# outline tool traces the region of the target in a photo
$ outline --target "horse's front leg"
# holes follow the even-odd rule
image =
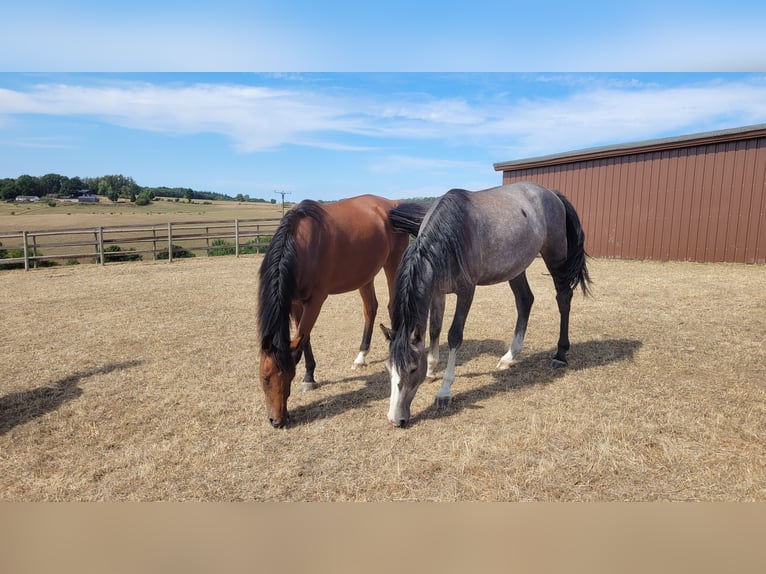
[[[303,392],[312,390],[316,388],[317,384],[314,377],[316,363],[310,341],[310,334],[316,321],[326,296],[324,295],[301,302],[295,302],[292,308],[292,312],[296,325],[296,338],[303,337],[303,347],[302,351],[305,358],[306,373],[303,378],[300,389]]]
[[[445,294],[436,291],[432,298],[429,314],[429,333],[430,345],[427,360],[427,370],[426,377],[432,379],[436,378],[435,371],[439,361],[439,340],[442,327],[445,308]]]
[[[448,341],[449,351],[447,364],[440,388],[437,392],[435,402],[437,408],[442,408],[448,406],[452,398],[451,387],[455,379],[456,354],[463,341],[463,333],[466,321],[472,302],[475,290],[475,286],[471,285],[458,289],[455,315],[448,334]]]
[[[314,356],[309,337],[305,342],[303,352],[305,359],[305,363],[306,371],[303,377],[300,390],[303,392],[312,390],[316,388],[317,384],[314,378],[314,374],[316,366],[316,362]]]
[[[360,294],[363,302],[364,316],[364,328],[359,352],[351,368],[356,369],[362,366],[366,366],[366,357],[369,351],[371,341],[373,326],[378,307],[378,302],[377,300],[373,280],[359,289]]]

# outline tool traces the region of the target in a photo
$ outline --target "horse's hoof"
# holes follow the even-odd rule
[[[561,359],[553,358],[551,362],[550,367],[555,369],[564,368],[568,366],[568,363],[565,361],[559,360]]]
[[[365,368],[367,367],[367,363],[358,363],[354,362],[352,365],[352,370],[357,370],[361,368]]]
[[[444,409],[449,406],[451,402],[451,396],[442,397],[436,396],[434,404],[437,409]]]
[[[513,362],[513,361],[508,362],[501,359],[498,363],[496,367],[497,370],[508,370]]]
[[[434,371],[428,371],[426,374],[426,378],[430,380],[434,380],[436,377],[436,375]]]
[[[305,392],[315,390],[318,386],[316,382],[312,381],[306,382],[308,381],[304,381],[301,383],[300,390],[301,392]]]

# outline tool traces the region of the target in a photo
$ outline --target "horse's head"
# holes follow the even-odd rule
[[[265,340],[262,344],[259,364],[260,380],[265,396],[267,414],[269,421],[274,428],[283,428],[289,420],[289,414],[287,408],[287,400],[290,395],[291,385],[296,373],[296,366],[301,354],[303,337],[298,337],[290,343],[290,352],[280,362],[276,358],[271,341]]]
[[[391,385],[390,405],[388,413],[388,419],[395,427],[405,427],[410,417],[410,407],[417,390],[425,379],[427,370],[427,356],[421,328],[417,325],[410,333],[393,331],[380,324],[386,338],[389,342],[389,356],[385,364],[390,375]]]

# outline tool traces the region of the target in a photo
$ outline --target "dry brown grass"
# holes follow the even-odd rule
[[[267,218],[280,217],[282,212],[281,204],[259,203],[242,203],[231,201],[208,201],[194,200],[191,204],[182,199],[178,202],[160,199],[145,206],[139,206],[125,202],[114,203],[102,198],[97,204],[75,204],[59,203],[53,208],[44,203],[23,203],[19,204],[0,202],[0,232],[7,232],[107,226],[132,225],[145,225],[171,222],[196,221],[242,218]]]
[[[509,340],[515,314],[507,285],[478,288],[459,358],[453,405],[439,413],[431,405],[438,382],[424,383],[413,404],[413,420],[409,429],[394,429],[386,423],[388,391],[383,336],[376,330],[367,370],[350,370],[361,336],[361,305],[356,292],[329,298],[312,337],[322,386],[311,394],[295,391],[290,400],[293,426],[279,431],[268,426],[257,379],[256,286],[260,257],[204,258],[166,263],[139,263],[3,272],[0,279],[2,369],[0,379],[0,500],[297,500],[301,501],[474,500],[511,501],[766,500],[766,384],[764,380],[766,317],[766,267],[593,260],[590,265],[595,282],[593,299],[574,298],[570,368],[556,372],[547,366],[555,345],[558,319],[552,285],[538,260],[528,274],[536,298],[523,360],[506,372],[493,369]],[[378,285],[382,320],[387,299],[381,276]]]

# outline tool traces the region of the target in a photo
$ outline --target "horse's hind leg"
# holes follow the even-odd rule
[[[551,367],[556,368],[566,367],[568,364],[567,357],[567,353],[570,347],[570,343],[568,334],[569,330],[569,320],[571,301],[573,295],[573,291],[568,285],[560,287],[557,283],[557,293],[556,298],[560,314],[560,333],[557,347],[557,351],[551,362]]]
[[[549,271],[551,272],[556,290],[556,299],[560,315],[560,330],[559,339],[557,345],[557,351],[551,362],[551,367],[556,368],[566,367],[568,364],[567,357],[567,353],[570,347],[569,334],[569,321],[571,302],[573,295],[573,290],[568,277],[554,266],[550,265],[546,261]]]
[[[525,272],[521,272],[523,273],[508,282],[514,294],[517,313],[517,319],[513,338],[509,346],[507,353],[502,357],[497,365],[496,369],[508,369],[518,358],[523,348],[524,341],[531,309],[534,302],[534,296],[528,283]]]
[[[360,351],[351,367],[355,369],[366,365],[366,356],[369,351],[371,341],[373,326],[378,307],[378,302],[376,296],[373,280],[358,290],[362,298],[364,311],[364,328],[360,347]]]

